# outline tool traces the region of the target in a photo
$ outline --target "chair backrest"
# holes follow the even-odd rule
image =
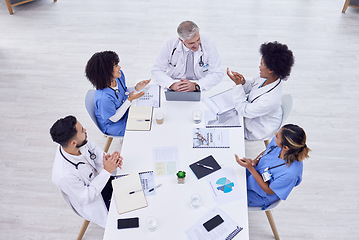
[[[78,216],[82,217],[76,210],[72,205],[70,201],[69,200],[68,196],[61,190],[59,188],[59,190],[61,193],[63,198],[66,202],[73,210]]]
[[[95,109],[94,100],[95,90],[91,89],[87,92],[85,99],[85,105],[88,113],[95,124],[98,128],[99,128],[95,114]]]
[[[292,110],[293,104],[293,100],[291,95],[289,94],[285,94],[287,95],[282,95],[282,107],[281,105],[283,116],[282,114],[282,119],[281,126],[284,125],[284,124],[286,120],[290,114]]]

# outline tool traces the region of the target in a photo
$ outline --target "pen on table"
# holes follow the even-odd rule
[[[137,190],[129,192],[129,194],[133,194],[137,192],[143,191],[144,190],[141,189]]]
[[[211,170],[214,170],[214,168],[210,166],[205,165],[203,164],[197,163],[197,165]]]
[[[135,121],[146,121],[146,122],[151,120],[149,119],[138,119]]]
[[[151,192],[157,188],[160,188],[158,187],[162,186],[162,184],[158,184],[158,185],[146,191]],[[141,189],[137,190],[129,192],[129,194],[133,194],[137,192],[143,191],[144,190]]]
[[[158,185],[148,190],[148,192],[151,192],[157,188],[160,188],[158,187],[162,186],[162,184],[158,184]]]

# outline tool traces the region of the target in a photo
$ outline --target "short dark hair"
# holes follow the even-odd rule
[[[287,45],[279,43],[277,41],[273,42],[270,42],[262,44],[260,48],[260,52],[262,56],[264,63],[268,69],[274,72],[280,79],[285,80],[289,77],[291,70],[291,69],[294,64],[294,57],[292,51],[288,49]]]
[[[104,51],[102,52],[98,52],[93,55],[88,61],[85,70],[85,74],[86,76],[96,89],[102,90],[103,89],[110,86],[113,76],[113,67],[119,63],[119,57],[115,52],[111,51]]]
[[[67,117],[57,120],[50,129],[50,134],[52,138],[53,141],[59,144],[64,147],[67,147],[70,141],[77,133],[76,127],[77,119],[73,116],[67,116]]]

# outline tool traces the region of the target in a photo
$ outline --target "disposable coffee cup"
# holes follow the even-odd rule
[[[157,112],[155,115],[156,123],[159,125],[163,124],[164,120],[164,114],[160,112]]]

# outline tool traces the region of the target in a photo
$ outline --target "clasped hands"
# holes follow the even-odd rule
[[[257,165],[259,161],[258,156],[257,158],[253,160],[249,158],[242,158],[240,159],[237,154],[235,154],[235,158],[238,164],[241,165],[241,166],[246,168],[250,171]]]
[[[175,91],[184,92],[192,92],[196,90],[195,85],[196,87],[196,83],[190,81],[186,79],[181,79],[181,80],[172,84],[169,88]]]
[[[139,92],[135,93],[135,91],[132,91],[129,95],[128,99],[131,103],[134,100],[139,98],[145,95],[145,92],[141,91],[151,80],[152,79],[147,79],[149,80],[144,80],[137,83],[135,87],[135,90]]]
[[[110,173],[112,174],[117,168],[123,169],[121,167],[123,163],[123,158],[118,151],[115,151],[112,155],[108,153],[103,153],[103,161],[104,169]]]

